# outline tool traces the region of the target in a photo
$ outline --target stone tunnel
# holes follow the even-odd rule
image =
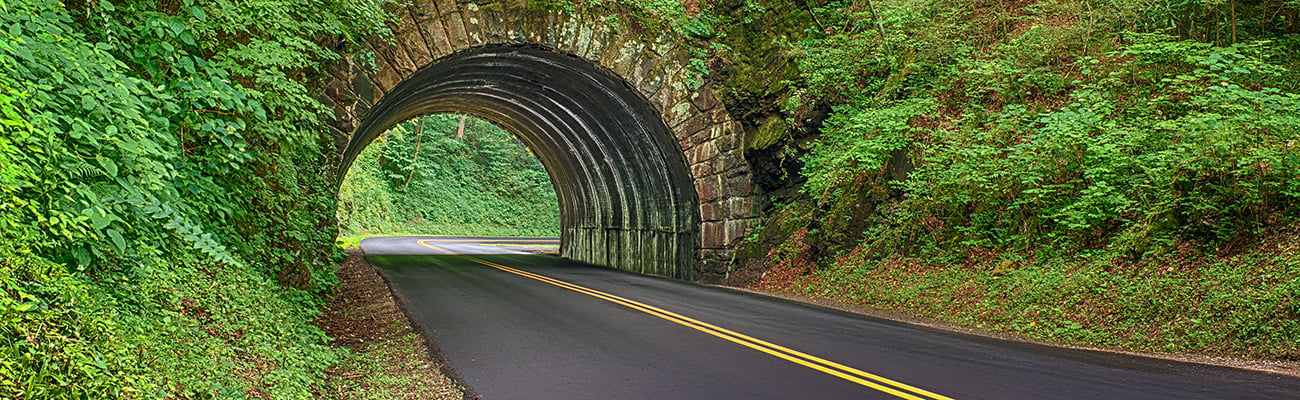
[[[371,41],[366,50],[374,53],[375,66],[362,65],[360,56],[346,57],[330,69],[330,80],[320,87],[321,99],[336,111],[332,129],[338,141],[340,178],[360,151],[383,132],[405,120],[428,114],[462,113],[488,120],[512,132],[534,151],[552,179],[560,204],[561,256],[635,272],[698,280],[723,275],[736,245],[758,221],[749,164],[744,160],[742,130],[707,85],[688,85],[690,50],[669,35],[624,24],[610,24],[603,16],[543,9],[509,2],[464,3],[453,0],[418,0],[396,12],[401,20],[392,26],[393,37]]]

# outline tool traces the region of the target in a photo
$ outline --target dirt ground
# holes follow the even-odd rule
[[[338,275],[342,281],[317,324],[334,340],[330,345],[350,350],[352,355],[330,371],[333,395],[343,399],[457,399],[468,398],[459,384],[448,376],[455,376],[454,369],[444,368],[436,348],[427,342],[424,335],[413,327],[377,269],[366,262],[359,251],[349,251],[349,257],[341,264]]]

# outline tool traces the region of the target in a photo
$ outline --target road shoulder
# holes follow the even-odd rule
[[[339,365],[329,371],[331,386],[336,392],[337,399],[452,399],[473,398],[455,378],[456,374],[437,349],[417,327],[413,327],[405,310],[393,294],[388,283],[374,266],[366,261],[361,251],[349,250],[347,259],[339,266],[337,273],[341,281],[317,324],[333,339],[330,346],[349,350]]]

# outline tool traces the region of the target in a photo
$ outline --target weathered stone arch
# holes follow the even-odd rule
[[[556,185],[562,208],[563,256],[629,270],[690,279],[723,273],[733,248],[756,220],[749,166],[743,159],[741,131],[707,85],[695,89],[686,83],[690,52],[667,36],[629,26],[612,27],[600,16],[562,13],[510,3],[475,4],[446,0],[417,0],[410,7],[397,11],[402,20],[393,27],[394,37],[370,44],[377,63],[373,69],[357,64],[358,57],[346,58],[330,71],[333,79],[322,88],[322,100],[336,109],[335,131],[342,149],[340,168],[347,168],[355,154],[380,132],[403,120],[430,113],[455,112],[477,115],[509,129],[537,151]],[[583,209],[592,201],[599,210]]]

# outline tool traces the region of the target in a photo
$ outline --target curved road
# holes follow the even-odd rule
[[[469,386],[485,399],[1195,399],[1300,399],[1300,377],[1003,341],[948,332],[735,291],[580,264],[562,258],[524,253],[521,246],[548,245],[556,241],[528,239],[400,237],[367,239],[361,243],[370,261],[381,269],[414,320],[441,349]]]

